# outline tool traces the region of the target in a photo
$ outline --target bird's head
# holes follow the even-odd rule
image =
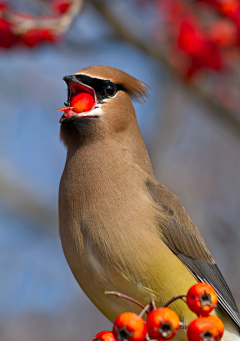
[[[65,111],[60,120],[61,126],[61,137],[64,143],[68,145],[76,141],[87,142],[109,136],[113,137],[129,128],[132,122],[136,125],[136,119],[134,110],[131,99],[136,100],[140,100],[145,97],[148,97],[147,85],[126,73],[115,68],[104,66],[92,66],[83,69],[72,75],[68,75],[63,78],[68,87],[68,97],[64,107],[58,110]]]

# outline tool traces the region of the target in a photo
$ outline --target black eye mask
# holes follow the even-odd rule
[[[96,78],[92,78],[88,76],[84,75],[76,75],[72,76],[74,77],[83,83],[90,86],[91,87],[95,90],[97,97],[99,103],[102,103],[104,99],[106,99],[114,96],[117,92],[118,91],[126,91],[122,85],[116,84],[112,82],[109,80],[100,79]]]

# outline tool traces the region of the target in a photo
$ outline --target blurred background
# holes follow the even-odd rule
[[[55,0],[51,1],[37,0],[10,1],[0,4],[0,101],[1,105],[0,150],[0,340],[5,341],[83,341],[91,340],[97,332],[111,327],[110,323],[92,304],[81,290],[72,275],[64,257],[58,233],[57,207],[58,203],[58,187],[66,156],[66,151],[59,138],[59,113],[55,109],[62,107],[67,95],[66,86],[62,78],[90,65],[106,65],[121,69],[149,85],[151,98],[144,103],[134,103],[139,124],[151,158],[156,178],[178,196],[200,231],[231,289],[240,308],[240,263],[239,259],[240,237],[240,155],[239,52],[240,8],[239,1],[153,0]]]

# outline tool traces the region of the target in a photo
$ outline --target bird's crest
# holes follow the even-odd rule
[[[95,66],[97,65],[85,68],[75,74],[83,74],[94,78],[107,79],[115,83],[123,86],[123,87],[129,94],[133,100],[140,101],[145,98],[149,98],[150,96],[148,92],[149,86],[128,74],[120,70],[111,67],[105,66]]]

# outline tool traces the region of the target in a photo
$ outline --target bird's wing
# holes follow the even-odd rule
[[[168,246],[177,256],[199,282],[206,282],[213,286],[218,296],[220,308],[228,315],[240,330],[240,318],[237,306],[231,292],[220,271],[210,253],[201,235],[194,224],[177,197],[165,187],[152,178],[146,182],[147,188],[153,200],[158,206],[161,213],[160,218],[163,213],[165,218],[159,221],[158,227],[161,237]]]

